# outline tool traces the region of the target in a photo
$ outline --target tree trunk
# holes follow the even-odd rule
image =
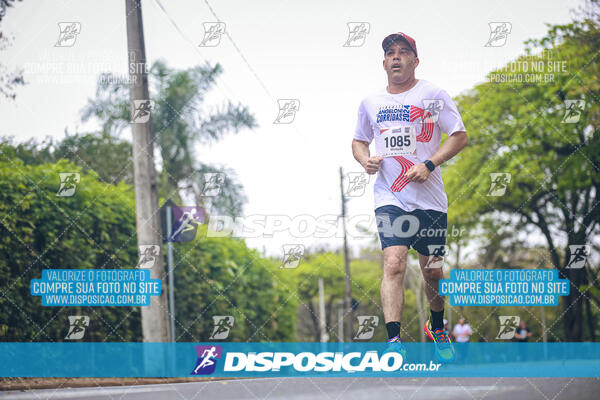
[[[582,340],[583,312],[583,297],[579,291],[579,287],[582,283],[583,269],[562,269],[562,276],[570,281],[570,294],[564,297],[563,306],[563,324],[566,341],[578,342]]]
[[[565,257],[564,267],[559,272],[559,277],[568,279],[570,283],[570,291],[569,295],[564,297],[563,306],[564,310],[563,315],[563,325],[566,341],[575,342],[580,342],[583,338],[583,303],[584,297],[579,289],[582,285],[587,283],[587,273],[585,267],[576,269],[572,268],[565,268],[569,261],[568,257]],[[586,242],[585,233],[579,232],[569,236],[567,247],[576,243],[580,245]],[[564,254],[569,254],[566,250]]]

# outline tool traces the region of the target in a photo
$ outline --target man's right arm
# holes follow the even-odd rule
[[[370,157],[369,144],[366,142],[354,139],[353,140],[352,145],[352,149],[354,157],[363,167],[367,173],[371,175],[375,174],[378,170],[381,162],[383,158],[378,156]]]

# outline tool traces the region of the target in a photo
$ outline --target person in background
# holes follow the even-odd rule
[[[452,333],[458,346],[462,350],[458,352],[458,357],[457,362],[461,363],[465,363],[466,359],[468,355],[468,345],[471,336],[473,332],[470,326],[462,316],[459,320],[459,323],[454,326]]]
[[[452,334],[455,338],[455,342],[460,343],[464,343],[469,342],[471,336],[473,332],[470,326],[465,319],[461,317],[458,324],[455,325],[453,329]]]
[[[519,327],[516,329],[514,337],[518,342],[527,342],[529,337],[532,335],[530,331],[523,320],[520,320]]]
[[[524,343],[528,342],[528,339],[532,334],[528,328],[523,320],[520,320],[519,325],[516,330],[514,336],[514,340],[520,343]],[[517,359],[521,361],[526,361],[528,358],[528,344],[519,345]]]

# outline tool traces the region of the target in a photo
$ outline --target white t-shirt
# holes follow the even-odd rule
[[[415,86],[406,92],[391,95],[386,88],[367,97],[360,104],[354,139],[370,143],[376,139],[380,151],[383,140],[393,140],[393,144],[401,143],[403,139],[395,135],[406,136],[406,143],[411,145],[404,148],[403,155],[385,157],[381,164],[374,187],[375,208],[385,205],[395,205],[408,212],[419,209],[447,212],[448,204],[439,166],[432,172],[424,183],[409,182],[404,175],[411,166],[427,160],[439,149],[442,131],[451,136],[454,132],[466,130],[455,104],[446,92],[428,81],[418,80]]]
[[[456,324],[454,328],[452,333],[455,337],[455,342],[462,343],[468,342],[470,339],[470,337],[473,333],[471,328],[469,324],[465,323],[464,325]]]

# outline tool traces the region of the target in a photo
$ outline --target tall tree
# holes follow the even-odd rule
[[[159,60],[154,63],[149,71],[150,89],[150,96],[154,101],[152,120],[155,132],[155,145],[161,156],[161,170],[159,176],[160,191],[163,196],[178,199],[177,193],[181,191],[185,195],[192,195],[198,204],[204,204],[207,199],[203,194],[205,173],[224,173],[226,177],[222,185],[219,196],[212,199],[212,211],[232,215],[240,212],[245,199],[241,185],[235,180],[232,172],[221,166],[209,165],[196,160],[193,146],[221,140],[228,132],[239,132],[242,128],[256,128],[255,119],[245,106],[235,105],[229,101],[216,108],[209,109],[203,104],[206,96],[216,83],[216,79],[224,71],[218,63],[214,66],[199,66],[184,70],[175,70],[167,67],[164,62]],[[93,116],[100,120],[104,131],[110,134],[118,134],[128,125],[130,117],[129,104],[126,100],[128,86],[110,74],[104,74],[98,85],[96,98],[89,100],[82,112],[84,122]]]
[[[545,266],[557,268],[563,278],[568,278],[571,283],[570,295],[563,298],[563,313],[560,317],[567,340],[581,341],[583,333],[583,306],[589,284],[599,285],[589,268],[576,269],[566,268],[570,254],[570,245],[588,244],[599,234],[600,210],[600,136],[597,128],[600,115],[600,87],[599,70],[600,34],[597,2],[590,2],[592,11],[570,24],[551,26],[545,38],[529,41],[527,53],[502,69],[490,73],[488,82],[480,84],[458,99],[472,144],[463,152],[453,168],[447,169],[445,177],[450,199],[453,203],[452,212],[457,216],[483,215],[498,211],[518,217],[515,229],[533,225],[546,241],[548,252],[540,252],[540,257],[546,257]],[[511,173],[505,195],[489,196],[491,184],[490,173]],[[531,75],[536,67],[541,69],[533,74],[543,77],[544,81],[531,84],[513,81],[498,83],[499,74],[513,78],[519,73]],[[569,109],[576,99],[579,110]]]

